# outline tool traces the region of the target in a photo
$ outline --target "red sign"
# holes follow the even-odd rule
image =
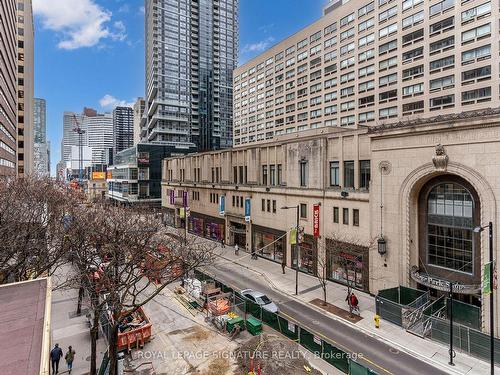
[[[315,237],[319,237],[320,235],[320,205],[314,205],[313,208],[313,236]]]

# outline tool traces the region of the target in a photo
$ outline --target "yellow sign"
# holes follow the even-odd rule
[[[106,173],[104,172],[92,172],[92,179],[95,180],[102,180],[106,179]]]

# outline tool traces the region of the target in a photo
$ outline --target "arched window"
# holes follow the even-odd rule
[[[458,183],[446,182],[434,186],[430,191],[427,200],[427,232],[428,264],[456,271],[472,274],[474,267],[473,261],[474,257],[473,231],[474,225],[474,199],[470,192],[464,187]]]

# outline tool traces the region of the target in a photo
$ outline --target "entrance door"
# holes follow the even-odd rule
[[[246,226],[247,225],[238,223],[232,222],[230,224],[230,229],[233,236],[233,245],[238,245],[239,248],[242,249],[246,250]]]

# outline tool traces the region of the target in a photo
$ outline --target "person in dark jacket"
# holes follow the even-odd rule
[[[52,366],[52,373],[57,375],[58,371],[59,361],[63,355],[63,351],[62,350],[59,346],[60,345],[56,343],[54,348],[51,350],[50,355],[51,362]]]

